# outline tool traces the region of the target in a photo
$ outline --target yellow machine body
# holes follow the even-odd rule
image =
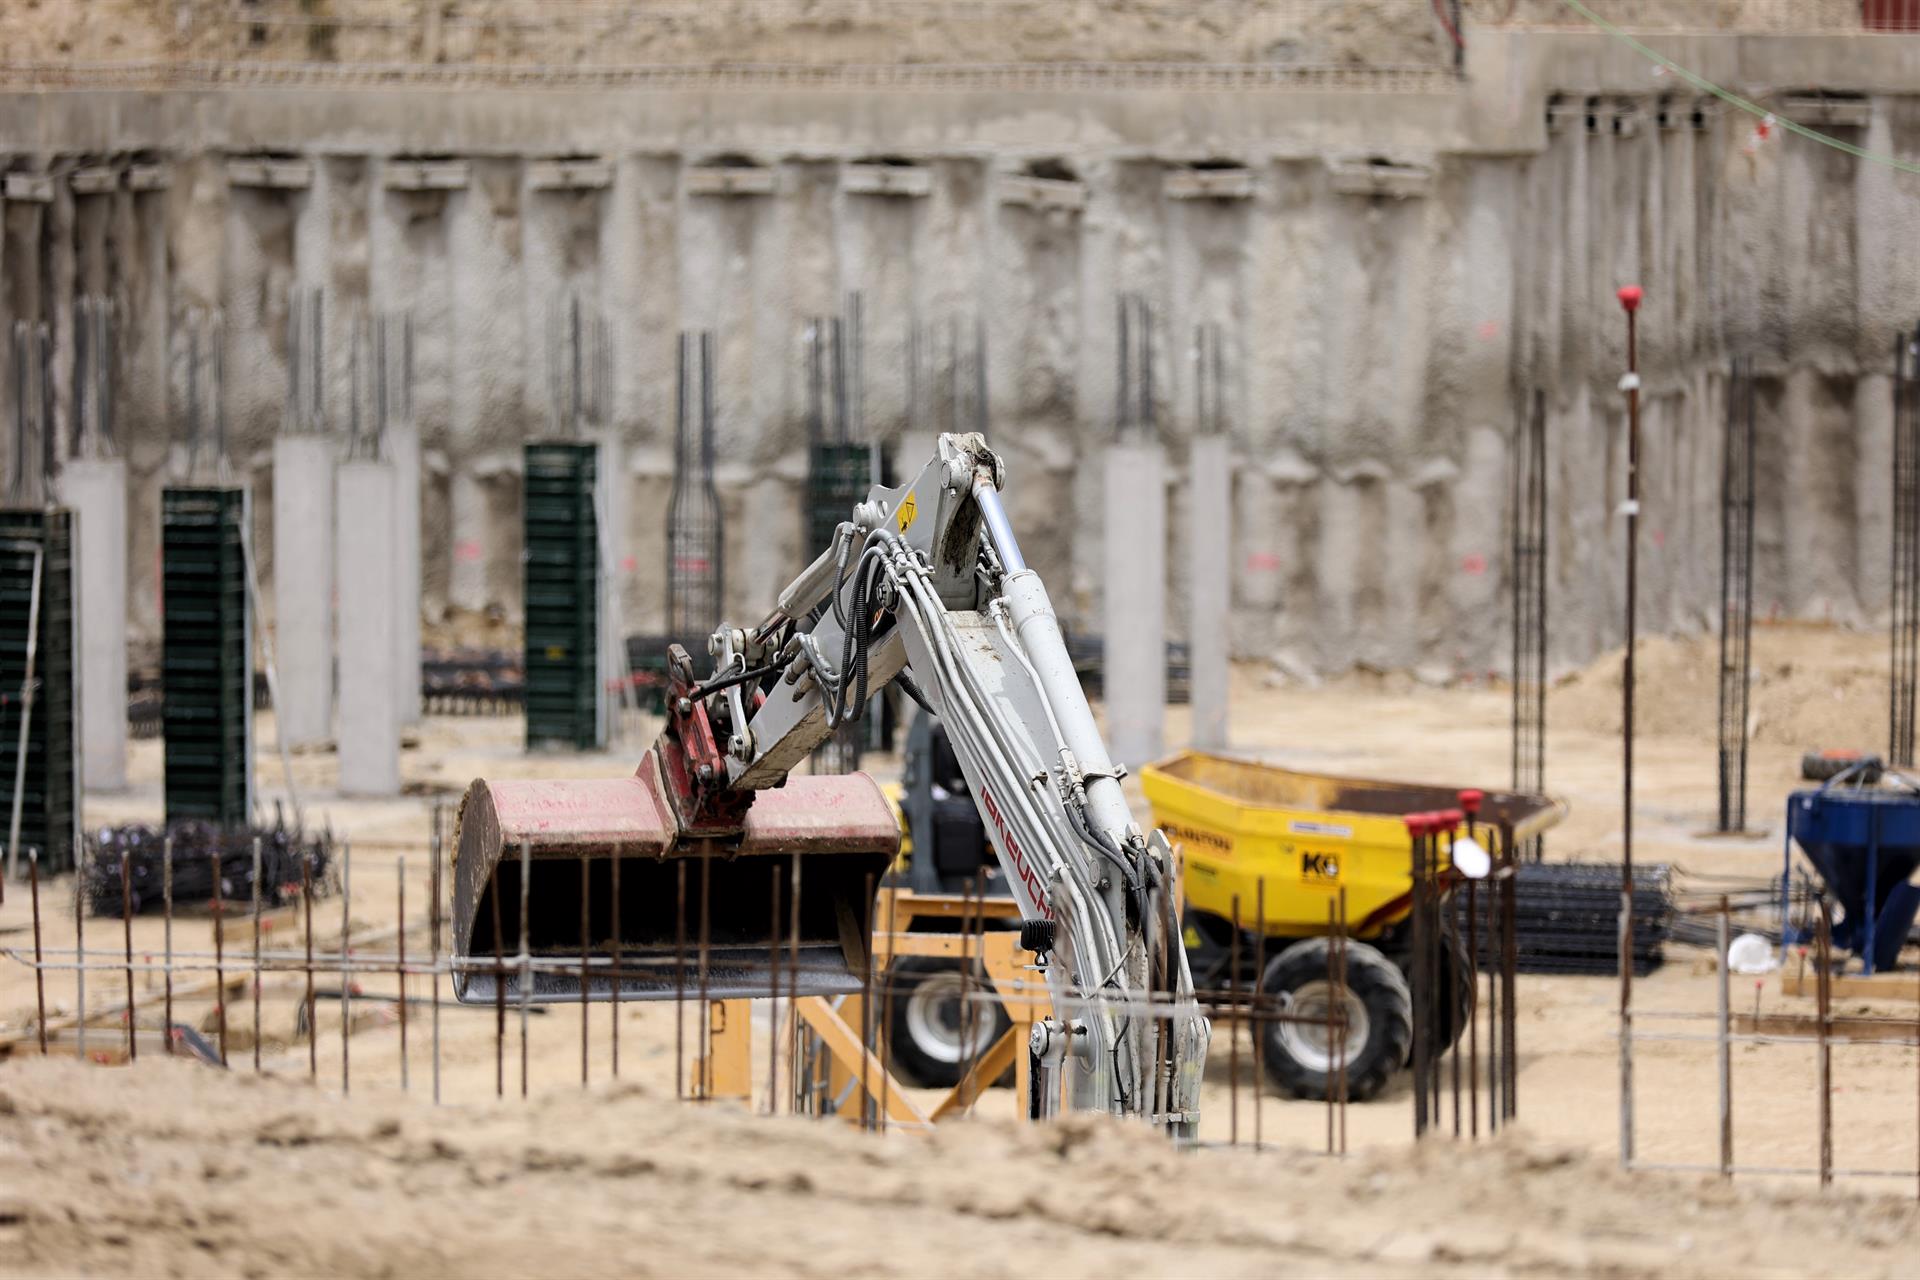
[[[1348,928],[1356,938],[1374,938],[1407,917],[1411,879],[1411,842],[1404,815],[1459,807],[1460,788],[1347,778],[1292,770],[1190,750],[1140,770],[1141,783],[1156,823],[1183,855],[1185,907],[1231,921],[1236,912],[1244,929],[1276,937],[1307,937],[1327,932],[1330,906],[1344,887]],[[1514,840],[1526,840],[1559,823],[1565,806],[1547,797],[1485,790],[1479,823],[1510,826]]]

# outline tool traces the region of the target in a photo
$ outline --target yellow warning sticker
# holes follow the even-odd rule
[[[917,505],[914,496],[910,493],[906,497],[898,509],[897,516],[898,527],[903,534],[914,521],[917,515]]]

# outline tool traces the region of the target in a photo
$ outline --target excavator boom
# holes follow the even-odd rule
[[[942,435],[935,455],[907,485],[875,488],[754,628],[721,626],[709,643],[712,671],[701,681],[683,650],[671,651],[667,726],[633,778],[596,783],[474,783],[462,807],[456,870],[456,933],[469,975],[458,985],[462,1000],[495,999],[494,974],[544,1000],[671,998],[687,992],[696,963],[707,995],[757,996],[856,990],[864,977],[875,885],[898,849],[898,828],[870,778],[792,777],[794,769],[893,680],[942,720],[1020,913],[1055,1010],[1033,1033],[1035,1110],[1044,1115],[1063,1091],[1075,1108],[1143,1116],[1182,1134],[1193,1132],[1209,1029],[1195,1002],[1173,905],[1175,869],[1166,839],[1137,825],[1073,668],[1044,585],[1025,562],[999,497],[1003,466],[981,435]],[[579,981],[583,951],[597,976]]]

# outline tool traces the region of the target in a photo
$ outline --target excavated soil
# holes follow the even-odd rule
[[[1432,1147],[1336,1162],[1215,1150],[1182,1155],[1141,1128],[1080,1118],[1038,1130],[982,1120],[919,1139],[876,1140],[832,1126],[681,1105],[624,1084],[518,1103],[436,1111],[389,1096],[333,1101],[300,1086],[159,1063],[121,1072],[31,1061],[0,1075],[0,1273],[30,1275],[1007,1275],[1042,1257],[1059,1274],[1362,1275],[1899,1275],[1908,1263],[1901,1244],[1920,1221],[1910,1202],[1827,1198],[1626,1174],[1568,1150],[1515,1140],[1464,1152]]]

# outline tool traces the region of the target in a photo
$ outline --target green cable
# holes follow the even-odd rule
[[[1873,163],[1881,164],[1900,171],[1920,174],[1920,164],[1903,161],[1894,156],[1872,151],[1781,117],[1752,101],[1719,86],[1641,43],[1595,13],[1580,0],[1560,0],[1561,3],[1600,30],[1699,89],[1763,120],[1769,118],[1789,132]]]

